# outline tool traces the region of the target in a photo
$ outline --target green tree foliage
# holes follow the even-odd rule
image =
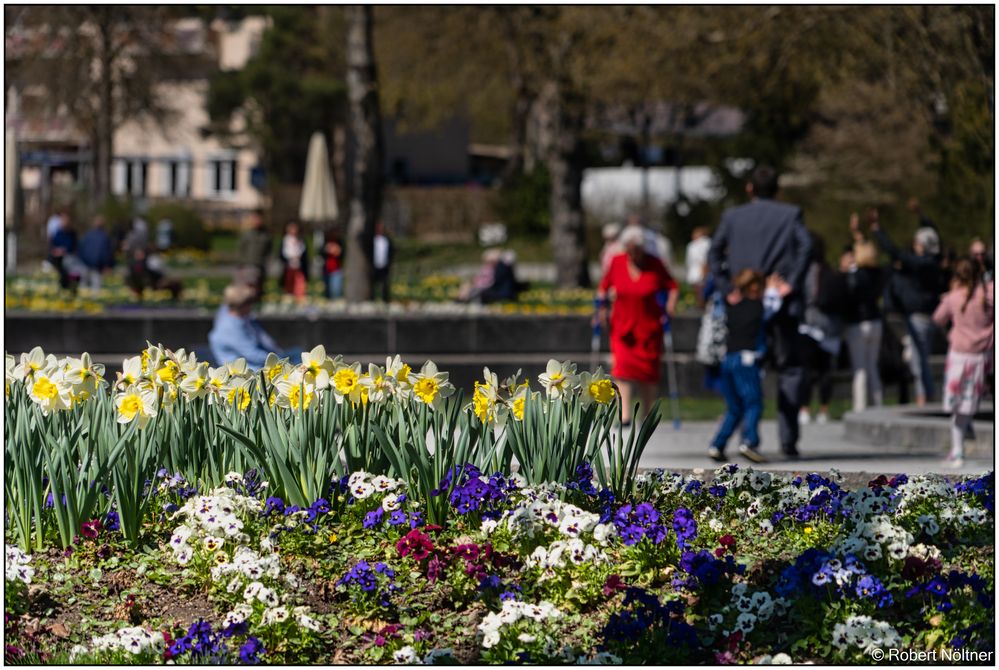
[[[342,12],[330,7],[274,6],[263,10],[272,23],[263,35],[257,52],[241,70],[219,72],[211,79],[208,100],[208,110],[212,122],[210,132],[233,139],[240,124],[233,122],[239,117],[245,119],[247,133],[262,149],[270,175],[280,181],[295,183],[303,179],[309,139],[315,130],[331,133],[335,124],[344,120],[346,115],[343,53],[344,27]]]
[[[32,113],[54,115],[64,109],[77,129],[88,138],[94,155],[93,195],[98,203],[110,193],[114,132],[128,121],[152,121],[167,129],[176,112],[169,99],[169,90],[163,85],[181,74],[203,71],[206,63],[199,55],[184,52],[172,28],[172,20],[185,15],[183,8],[164,6],[12,6],[5,9],[5,24],[7,81],[20,89],[39,88],[44,91],[41,108]]]

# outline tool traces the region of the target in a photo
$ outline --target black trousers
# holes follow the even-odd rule
[[[772,359],[777,371],[778,399],[778,432],[782,451],[786,454],[795,454],[800,436],[798,416],[803,401],[806,382],[805,365],[806,361],[807,343],[803,341],[806,336],[799,333],[799,319],[788,313],[786,306],[770,321],[770,331],[772,340]]]
[[[372,298],[376,300],[381,293],[380,299],[387,304],[390,300],[390,285],[389,270],[387,266],[386,268],[376,268],[372,270],[371,280]]]
[[[813,389],[817,389],[820,405],[828,405],[831,401],[833,390],[833,382],[832,375],[835,365],[834,357],[826,351],[812,338],[807,336],[802,338],[802,342],[808,349],[808,361],[806,365],[806,379],[801,399],[803,407],[810,404]]]

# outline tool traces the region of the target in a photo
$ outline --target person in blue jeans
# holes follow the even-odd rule
[[[708,450],[709,457],[716,461],[724,461],[727,442],[742,423],[742,439],[739,450],[750,461],[762,463],[767,461],[758,451],[760,442],[758,427],[763,407],[760,363],[765,352],[765,324],[780,310],[783,299],[792,291],[792,287],[776,274],[765,280],[761,272],[746,268],[734,279],[732,291],[726,296],[726,354],[721,365],[721,389],[726,402],[726,415]]]

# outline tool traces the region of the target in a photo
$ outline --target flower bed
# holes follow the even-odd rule
[[[6,656],[8,661],[131,663],[479,663],[557,663],[876,662],[875,649],[933,650],[938,660],[983,660],[994,647],[994,475],[948,480],[938,476],[878,478],[859,490],[844,490],[837,475],[784,476],[727,465],[702,478],[674,473],[637,471],[638,458],[659,417],[655,408],[642,430],[625,435],[615,420],[619,402],[609,379],[553,360],[534,391],[525,380],[498,380],[486,370],[467,402],[430,361],[416,373],[397,359],[364,370],[314,349],[297,365],[274,359],[257,375],[239,364],[211,370],[185,353],[152,347],[126,363],[113,385],[87,357],[57,361],[38,351],[7,361],[6,472]]]
[[[456,276],[432,275],[418,280],[394,282],[392,288],[393,303],[389,306],[373,303],[350,305],[341,300],[328,300],[323,297],[322,281],[309,282],[307,298],[301,304],[291,296],[269,292],[265,294],[260,312],[264,314],[298,313],[329,314],[428,310],[451,313],[568,314],[592,314],[592,292],[580,289],[535,288],[523,293],[517,301],[486,306],[458,303],[457,298],[461,282]],[[116,275],[108,277],[99,291],[82,288],[75,292],[61,289],[52,273],[17,277],[8,281],[4,304],[9,311],[95,314],[146,307],[167,308],[217,308],[221,303],[221,287],[228,283],[228,278],[186,279],[180,300],[174,301],[169,291],[146,289],[140,299],[126,286],[122,278]]]

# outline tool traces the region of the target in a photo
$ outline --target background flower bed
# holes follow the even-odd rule
[[[208,277],[184,278],[184,289],[178,302],[173,300],[169,291],[147,289],[139,300],[118,275],[108,276],[99,292],[86,289],[71,292],[60,288],[53,274],[20,275],[8,281],[5,293],[5,307],[10,310],[35,312],[76,313],[90,314],[138,308],[217,308],[220,304],[222,289],[231,281],[226,277]],[[392,288],[393,304],[400,309],[423,309],[427,306],[447,307],[453,312],[486,311],[520,314],[590,314],[592,310],[592,292],[580,289],[557,289],[544,285],[531,288],[520,295],[517,301],[487,306],[461,304],[457,299],[462,282],[457,276],[434,274],[418,278],[394,281]],[[299,304],[292,297],[275,293],[271,284],[259,309],[265,314],[293,310],[297,311],[308,310],[318,313],[339,313],[358,309],[339,300],[333,301],[324,298],[321,280],[310,281],[305,303]]]
[[[490,470],[498,461],[445,445],[435,452],[458,460],[404,465],[385,445],[371,450],[387,461],[345,469],[317,488],[308,464],[286,474],[236,468],[236,455],[215,453],[205,435],[179,431],[156,443],[169,422],[208,416],[210,400],[196,394],[220,371],[200,371],[184,357],[150,348],[136,364],[126,364],[116,398],[104,396],[103,374],[83,358],[51,364],[36,354],[8,367],[7,484],[29,439],[16,429],[17,416],[30,416],[46,435],[76,435],[73,420],[119,416],[121,473],[68,485],[56,460],[61,442],[36,445],[51,480],[37,482],[44,498],[25,535],[7,518],[6,628],[8,661],[189,662],[601,662],[868,661],[875,647],[988,651],[994,648],[994,475],[951,481],[938,477],[880,477],[855,490],[843,490],[836,475],[782,476],[725,466],[704,480],[660,471],[637,476],[627,467],[590,467],[586,441],[566,449],[573,422],[553,439],[537,434],[536,441],[569,461],[558,469]],[[428,367],[407,375],[413,396],[393,409],[422,419],[405,435],[447,435],[448,413],[503,431],[551,425],[560,411],[592,410],[587,430],[601,430],[601,413],[612,411],[589,386],[602,379],[577,375],[569,364],[553,364],[536,396],[486,375],[468,402],[442,396],[447,374]],[[252,386],[245,406],[239,392],[218,394],[229,414],[251,413],[263,436],[322,418],[324,401],[341,394],[340,408],[367,408],[370,433],[380,424],[370,408],[400,387],[383,388],[392,363],[366,373],[314,350],[298,365],[282,364],[274,378],[274,407]],[[94,382],[70,384],[69,408],[44,410],[48,378],[59,395],[59,369]],[[160,398],[147,399],[159,411],[138,428],[145,406],[130,410],[124,400],[144,379]],[[170,445],[187,440],[203,460],[195,467]],[[301,447],[301,433],[276,440],[288,451]],[[88,503],[90,512],[74,519],[68,508]],[[437,394],[418,382],[436,379]],[[8,514],[17,492],[8,488]],[[277,384],[285,373],[297,384]],[[79,400],[85,387],[95,398]]]

